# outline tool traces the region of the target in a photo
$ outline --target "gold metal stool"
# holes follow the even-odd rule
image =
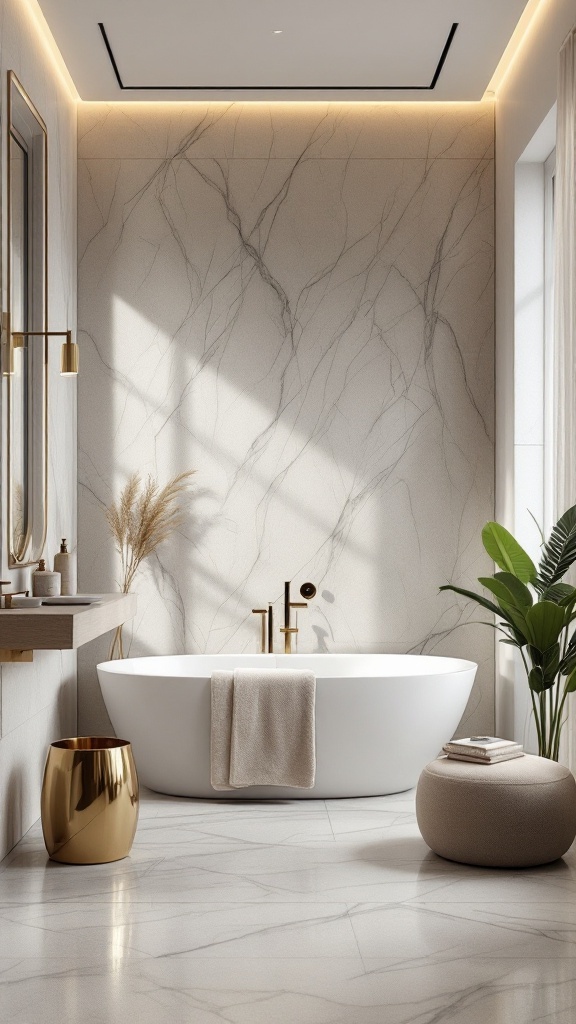
[[[103,737],[77,737],[56,741],[50,745],[44,773],[41,802],[41,816],[45,844],[50,858],[61,863],[80,864],[104,863],[121,859],[129,854],[137,826],[139,803],[138,780],[130,743],[122,739]]]

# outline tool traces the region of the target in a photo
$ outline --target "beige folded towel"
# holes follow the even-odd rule
[[[211,786],[218,791],[261,785],[312,789],[315,778],[315,675],[310,671],[267,669],[238,669],[233,672],[214,671],[211,681]]]

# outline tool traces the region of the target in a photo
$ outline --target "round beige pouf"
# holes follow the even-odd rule
[[[471,865],[513,868],[528,867],[549,863],[561,857],[569,849],[576,835],[576,781],[568,769],[549,759],[525,755],[519,758],[490,765],[462,762],[441,757],[427,765],[419,779],[416,798],[417,821],[424,840],[435,853],[446,859]]]

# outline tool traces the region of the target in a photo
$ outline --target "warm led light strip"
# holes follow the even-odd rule
[[[467,107],[492,106],[493,97],[486,95],[478,100],[425,100],[421,101],[389,100],[336,100],[324,99],[308,100],[290,99],[286,100],[268,99],[257,100],[244,98],[237,100],[210,99],[142,100],[109,100],[80,100],[82,106],[107,108],[116,106],[143,109],[158,110],[164,107],[175,109],[195,107],[201,109],[206,107],[228,109],[232,104],[236,107],[255,108],[259,106],[274,109],[285,107],[294,110],[300,110],[308,106],[339,108],[344,107],[374,107],[397,108],[404,111],[409,108],[419,111],[453,107]]]
[[[487,87],[484,98],[489,99],[497,96],[513,68],[517,65],[518,60],[528,42],[536,33],[553,0],[530,0],[520,18],[513,34]]]
[[[36,33],[60,77],[70,93],[73,100],[78,101],[80,97],[75,85],[52,34],[47,22],[37,0],[20,0],[21,6],[26,12],[29,20],[32,24]]]
[[[553,0],[529,0],[525,9],[490,81],[482,99],[490,101],[498,94],[530,37],[534,34]],[[74,100],[82,102],[115,104],[127,101],[82,101],[37,0],[20,0],[22,8],[26,10],[27,15],[58,73]],[[404,101],[386,101],[367,100],[363,101],[334,101],[341,105],[364,103],[368,105],[380,104],[384,105],[415,106],[421,107],[427,104]],[[441,105],[455,105],[482,101],[441,101]],[[243,99],[242,103],[251,105],[268,104],[269,100],[248,101]],[[324,105],[328,100],[308,100],[303,103]],[[165,105],[182,104],[182,99],[173,101],[162,101]],[[275,105],[280,105],[284,102],[291,105],[295,101],[285,100]],[[152,101],[151,105],[157,106],[162,104]],[[300,107],[303,101],[296,101]]]

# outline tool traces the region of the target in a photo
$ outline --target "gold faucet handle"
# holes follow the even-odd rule
[[[18,591],[5,594],[2,591],[2,587],[12,585],[12,581],[0,581],[0,604],[3,597],[4,601],[3,609],[10,609],[12,606],[12,596],[21,595],[29,596],[29,591]]]
[[[266,653],[266,619],[268,615],[268,608],[261,609],[257,608],[256,609],[252,609],[252,613],[261,615],[261,646],[260,653]]]
[[[24,595],[28,596],[29,592],[28,590],[20,590],[12,593],[11,595],[2,595],[5,596],[9,596]],[[3,587],[8,585],[12,585],[12,581],[0,581],[0,592]]]
[[[299,630],[295,627],[281,627],[280,631],[284,636],[284,654],[292,654],[292,634],[298,634]]]
[[[290,602],[290,607],[293,608],[307,608],[308,606],[307,602]]]

